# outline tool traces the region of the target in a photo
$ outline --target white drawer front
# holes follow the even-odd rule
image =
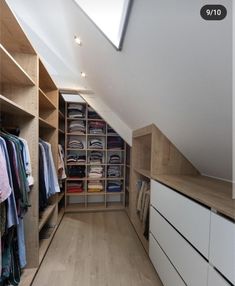
[[[210,255],[209,259],[212,264],[230,281],[235,285],[235,224],[228,220],[216,214],[211,213],[211,230],[210,251]]]
[[[149,242],[149,252],[150,258],[160,278],[164,285],[165,286],[185,286],[185,284],[179,275],[166,256],[152,235],[150,233]]]
[[[208,259],[209,253],[209,242],[210,220],[210,210],[200,205],[176,192],[165,186],[153,180],[151,182],[151,203],[172,225],[195,247]]]
[[[209,267],[209,273],[208,282],[208,286],[230,286],[228,282],[215,270],[210,266]]]
[[[153,235],[156,239],[161,247],[164,251],[185,282],[189,286],[207,286],[208,268],[208,264],[204,258],[199,254],[196,251],[178,232],[174,230],[168,222],[151,206],[150,223],[150,230]]]

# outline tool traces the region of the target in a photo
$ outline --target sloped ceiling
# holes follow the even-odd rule
[[[206,21],[200,18],[200,9],[205,3],[201,0],[190,1],[186,0],[135,0],[133,5],[122,52],[117,52],[72,0],[8,0],[16,12],[33,43],[47,64],[58,86],[65,88],[85,88],[92,89],[97,97],[113,110],[130,129],[135,129],[154,122],[196,167],[204,174],[229,180],[232,180],[232,31],[231,0],[209,0],[206,4],[222,4],[227,7],[228,15],[223,21]],[[73,40],[75,34],[80,36],[83,42],[82,47],[76,46]],[[88,75],[86,79],[81,79],[80,71],[85,71]]]

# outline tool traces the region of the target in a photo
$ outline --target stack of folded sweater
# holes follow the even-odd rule
[[[85,134],[86,132],[86,126],[84,121],[80,120],[81,121],[77,120],[75,121],[71,121],[69,124],[69,131],[70,133],[74,133]]]
[[[101,152],[95,151],[91,151],[89,158],[90,165],[91,164],[101,164],[103,160],[103,153]]]
[[[89,106],[88,109],[88,118],[93,119],[100,119],[100,117],[97,113],[93,108]]]
[[[121,173],[120,166],[109,166],[108,169],[108,177],[113,177],[117,178],[121,176]]]
[[[70,193],[80,193],[84,191],[83,184],[83,182],[81,181],[78,181],[74,182],[68,182],[67,187],[67,192]]]
[[[92,134],[105,134],[105,128],[106,123],[102,121],[93,121],[89,122],[89,133]]]
[[[103,185],[101,181],[97,180],[91,180],[93,181],[89,181],[88,184],[88,192],[99,192],[103,191]]]
[[[68,173],[70,178],[84,178],[85,176],[85,166],[68,166]]]
[[[122,190],[122,182],[120,181],[112,181],[108,182],[107,188],[107,192],[121,192]]]
[[[81,164],[86,163],[86,157],[85,155],[73,154],[69,154],[67,157],[67,163],[79,163]]]
[[[119,154],[111,154],[109,158],[109,163],[112,164],[121,164],[121,158]]]
[[[75,149],[84,149],[84,145],[83,145],[82,141],[81,141],[77,139],[69,139],[68,144],[68,148]]]
[[[107,145],[108,149],[123,149],[123,142],[122,138],[121,138],[117,136],[110,136],[109,138],[108,136]]]
[[[94,138],[93,140],[92,138],[89,142],[89,148],[92,149],[103,149],[104,147],[103,141],[102,140],[98,138]]]
[[[103,177],[103,166],[91,166],[88,174],[88,177],[94,179],[98,179]]]
[[[71,118],[84,118],[85,116],[85,105],[77,103],[69,103],[68,106],[68,117]]]

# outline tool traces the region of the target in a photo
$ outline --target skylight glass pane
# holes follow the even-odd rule
[[[126,24],[127,24],[127,19],[130,7],[131,0],[98,0],[100,1],[94,0],[74,0],[87,15],[96,25],[103,33],[112,43],[118,49],[120,49],[122,42]]]

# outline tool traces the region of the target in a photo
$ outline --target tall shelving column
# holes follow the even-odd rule
[[[80,101],[76,102],[66,102],[65,113],[65,161],[68,175],[66,180],[65,187],[65,209],[72,211],[78,208],[85,209],[87,205],[87,195],[86,197],[87,189],[87,105],[85,101],[81,99]],[[80,118],[69,118],[68,112],[68,108],[69,104],[82,104],[85,110],[84,117]],[[86,130],[84,134],[82,134],[79,132],[71,132],[69,127],[71,121],[83,121],[85,124]],[[80,193],[68,193],[68,185],[73,182],[81,182],[82,180],[84,192]],[[85,175],[83,178],[73,177],[69,176],[69,172],[70,168],[75,168],[78,167],[85,168]],[[79,163],[75,162],[67,163],[68,155],[72,154],[81,155],[85,155],[86,159],[84,163]],[[68,143],[71,138],[74,139],[80,139],[83,143],[83,149],[75,148],[69,148]]]
[[[58,149],[58,132],[59,110],[58,112],[59,98],[58,90],[43,64],[41,60],[39,60],[39,135],[41,139],[51,144],[52,153],[55,166],[57,171]],[[42,237],[39,241],[39,263],[41,262],[46,252],[52,238],[57,225],[58,215],[58,195],[56,194],[48,199],[49,204],[44,211],[40,213],[38,231],[38,235]]]
[[[65,155],[65,106],[66,104],[64,99],[61,93],[59,93],[59,106],[58,110],[59,114],[58,125],[58,143],[61,145]],[[58,207],[58,218],[57,223],[59,223],[60,222],[62,218],[64,213],[65,195],[65,179],[61,180],[59,180],[60,185],[61,193],[57,195]]]
[[[125,150],[125,143],[123,142],[123,149],[112,149],[108,148],[108,138],[115,136],[121,138],[116,132],[111,134],[108,133],[108,125],[96,112],[94,118],[90,117],[88,111],[89,106],[82,98],[79,102],[66,102],[66,135],[65,139],[66,143],[65,160],[68,168],[81,166],[85,167],[85,178],[71,178],[68,171],[68,177],[66,181],[66,197],[65,208],[66,212],[81,211],[95,211],[100,210],[125,209]],[[76,103],[85,104],[85,118],[80,118],[72,119],[68,117],[68,104],[76,104]],[[69,123],[72,120],[79,121],[84,120],[86,127],[86,133],[84,134],[69,133]],[[67,189],[70,182],[77,182],[82,180],[84,184],[84,191],[81,193],[68,193]],[[112,193],[107,191],[108,182],[115,181],[122,181],[122,188],[121,192]],[[68,155],[73,153],[78,155],[82,153],[86,155],[86,159],[84,163],[76,163],[78,162],[67,163]],[[103,174],[102,178],[93,178],[89,177],[89,171],[92,166],[103,166]],[[105,129],[103,133],[91,133],[89,127],[90,123],[96,121],[104,124]],[[103,190],[99,192],[88,192],[88,183],[96,180],[103,183]],[[69,138],[77,138],[83,141],[84,149],[80,150],[75,148],[72,149],[68,147]],[[118,166],[121,170],[121,177],[115,178],[108,177],[108,168],[113,165]],[[90,164],[90,155],[92,151],[102,152],[102,162]],[[94,138],[97,138],[103,141],[103,148],[91,148],[89,144],[90,140]],[[117,164],[109,164],[109,155],[118,153],[121,157],[121,161]]]
[[[29,194],[29,198],[31,206],[26,214],[24,218],[25,236],[27,263],[26,268],[36,268],[38,264],[38,211],[37,207],[38,201],[38,146],[38,58],[36,53],[24,33],[20,25],[4,0],[0,1],[0,24],[1,28],[0,39],[0,107],[1,127],[5,128],[10,127],[20,127],[20,137],[25,139],[28,143],[31,158],[32,172],[34,179],[34,184]],[[29,271],[25,268],[21,281],[28,275]]]

